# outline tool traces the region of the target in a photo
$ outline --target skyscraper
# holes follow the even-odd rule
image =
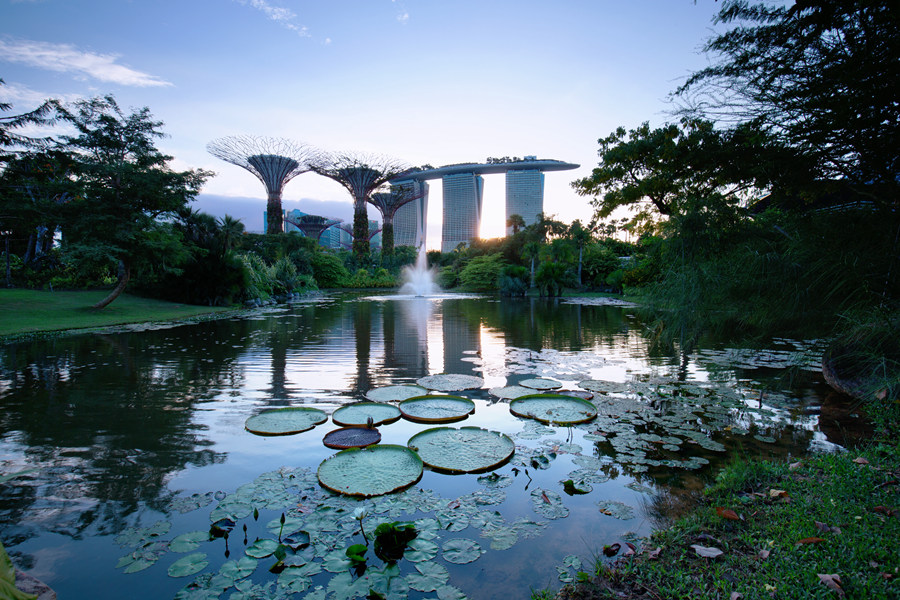
[[[522,216],[526,225],[531,225],[537,221],[537,216],[544,211],[543,206],[544,173],[537,169],[521,170],[511,170],[506,172],[506,219],[515,214]],[[513,229],[507,226],[507,234],[511,234]]]
[[[442,176],[443,188],[443,218],[441,252],[449,252],[453,250],[461,243],[468,243],[479,236],[483,196],[483,177],[474,173],[464,173],[450,174]]]
[[[425,247],[426,238],[427,209],[429,184],[424,181],[408,180],[394,183],[396,185],[409,190],[410,195],[417,196],[420,192],[424,192],[421,197],[400,207],[394,217],[394,246],[411,246],[416,248]]]

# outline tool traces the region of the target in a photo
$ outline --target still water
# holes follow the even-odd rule
[[[0,484],[0,538],[19,567],[48,583],[63,599],[363,597],[370,586],[397,598],[527,598],[531,589],[558,587],[611,543],[636,544],[666,519],[679,496],[700,489],[733,457],[778,457],[838,449],[839,433],[822,414],[829,406],[812,345],[776,339],[764,350],[744,351],[712,344],[689,355],[652,354],[639,318],[631,308],[556,301],[460,297],[415,298],[338,294],[217,321],[166,327],[111,331],[0,346],[0,475],[21,474]],[[476,401],[476,412],[452,427],[477,426],[507,434],[517,444],[513,459],[488,474],[452,475],[425,470],[422,480],[402,493],[361,501],[331,494],[317,485],[316,467],[335,452],[322,445],[322,436],[336,427],[330,421],[295,436],[261,437],[244,430],[245,419],[269,408],[304,405],[330,412],[380,387],[407,383],[438,373],[475,375],[485,380],[481,388],[457,393]],[[591,422],[569,427],[549,426],[511,415],[501,389],[534,378],[552,379],[567,390],[594,390],[599,416]],[[421,535],[403,559],[391,566],[370,554],[363,582],[348,566],[343,550],[364,540],[352,510],[364,508],[363,528],[371,533],[380,522],[414,521]],[[277,558],[253,547],[256,538],[278,540],[282,513],[289,527],[311,537],[288,552],[282,574],[269,572]],[[411,436],[432,426],[402,420],[380,427],[384,443],[405,445]],[[227,513],[236,521],[228,537],[209,538],[210,523]]]

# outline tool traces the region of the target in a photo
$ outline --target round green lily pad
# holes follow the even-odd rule
[[[353,426],[366,425],[370,416],[372,418],[374,426],[391,423],[400,419],[401,415],[400,411],[396,406],[389,404],[373,402],[361,402],[340,407],[332,413],[332,419],[335,424],[346,427]]]
[[[501,465],[513,455],[515,448],[514,441],[504,434],[476,427],[451,428],[446,426],[424,430],[410,438],[408,446],[417,453],[426,465],[439,470],[458,473],[474,473],[493,469]]]
[[[585,380],[578,383],[579,387],[595,393],[610,394],[620,394],[627,393],[629,387],[624,383],[601,380]]]
[[[401,401],[408,398],[428,393],[425,388],[415,385],[392,385],[389,386],[372,389],[365,393],[366,398],[372,401],[379,402]]]
[[[414,484],[421,478],[423,470],[423,462],[416,453],[406,447],[397,445],[376,445],[365,448],[354,448],[341,451],[323,461],[318,467],[317,476],[320,484],[327,489],[338,493],[355,496],[372,497],[394,492]]]
[[[417,384],[423,387],[431,390],[447,392],[481,388],[484,384],[484,380],[476,376],[461,374],[438,374],[424,377],[417,380]]]
[[[555,394],[536,394],[517,398],[511,401],[509,407],[512,414],[521,417],[532,418],[543,423],[551,423],[561,425],[575,424],[589,421],[596,417],[597,411],[592,403],[580,398]]]
[[[279,435],[288,435],[298,433],[312,429],[317,425],[327,421],[327,415],[324,411],[310,407],[288,407],[264,411],[247,419],[244,427],[253,434],[272,436]]]
[[[475,411],[475,404],[472,400],[458,396],[444,395],[426,395],[407,399],[399,404],[399,408],[403,416],[411,421],[425,423],[441,423],[462,420]]]
[[[334,430],[325,435],[323,439],[323,444],[327,447],[335,449],[342,449],[371,446],[381,441],[381,435],[377,429],[364,427],[355,427],[346,427]]]
[[[594,393],[590,391],[582,390],[560,390],[554,393],[562,395],[572,396],[586,400],[590,400],[594,397]]]
[[[532,378],[518,382],[521,386],[537,390],[550,390],[562,387],[561,383],[554,380],[543,378]]]

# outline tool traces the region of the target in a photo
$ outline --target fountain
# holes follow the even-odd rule
[[[402,272],[402,276],[404,283],[400,289],[400,294],[411,295],[418,297],[424,297],[437,293],[440,289],[434,281],[432,273],[427,264],[427,254],[423,247],[420,247],[415,265],[412,267],[405,267]]]

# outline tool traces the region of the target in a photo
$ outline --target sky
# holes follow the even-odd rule
[[[708,64],[701,45],[717,31],[711,20],[721,5],[711,0],[0,0],[0,101],[12,102],[16,115],[51,97],[67,101],[112,93],[124,109],[148,107],[168,136],[157,143],[176,169],[202,168],[213,171],[194,206],[219,217],[228,214],[242,219],[250,231],[261,231],[266,199],[264,187],[250,172],[209,155],[205,148],[208,141],[230,135],[283,137],[323,149],[377,154],[401,160],[411,166],[482,162],[488,157],[534,155],[579,164],[576,170],[546,173],[544,211],[565,222],[592,217],[590,202],[571,189],[571,181],[587,176],[597,164],[597,141],[620,127],[633,128],[648,120],[654,127],[674,120],[669,94],[691,73]],[[283,207],[350,220],[353,210],[349,194],[334,181],[308,172],[286,184]],[[503,174],[486,176],[481,237],[503,236],[505,214]],[[428,208],[428,247],[440,247],[441,182],[433,181]],[[368,207],[371,220],[379,216],[374,207]]]

